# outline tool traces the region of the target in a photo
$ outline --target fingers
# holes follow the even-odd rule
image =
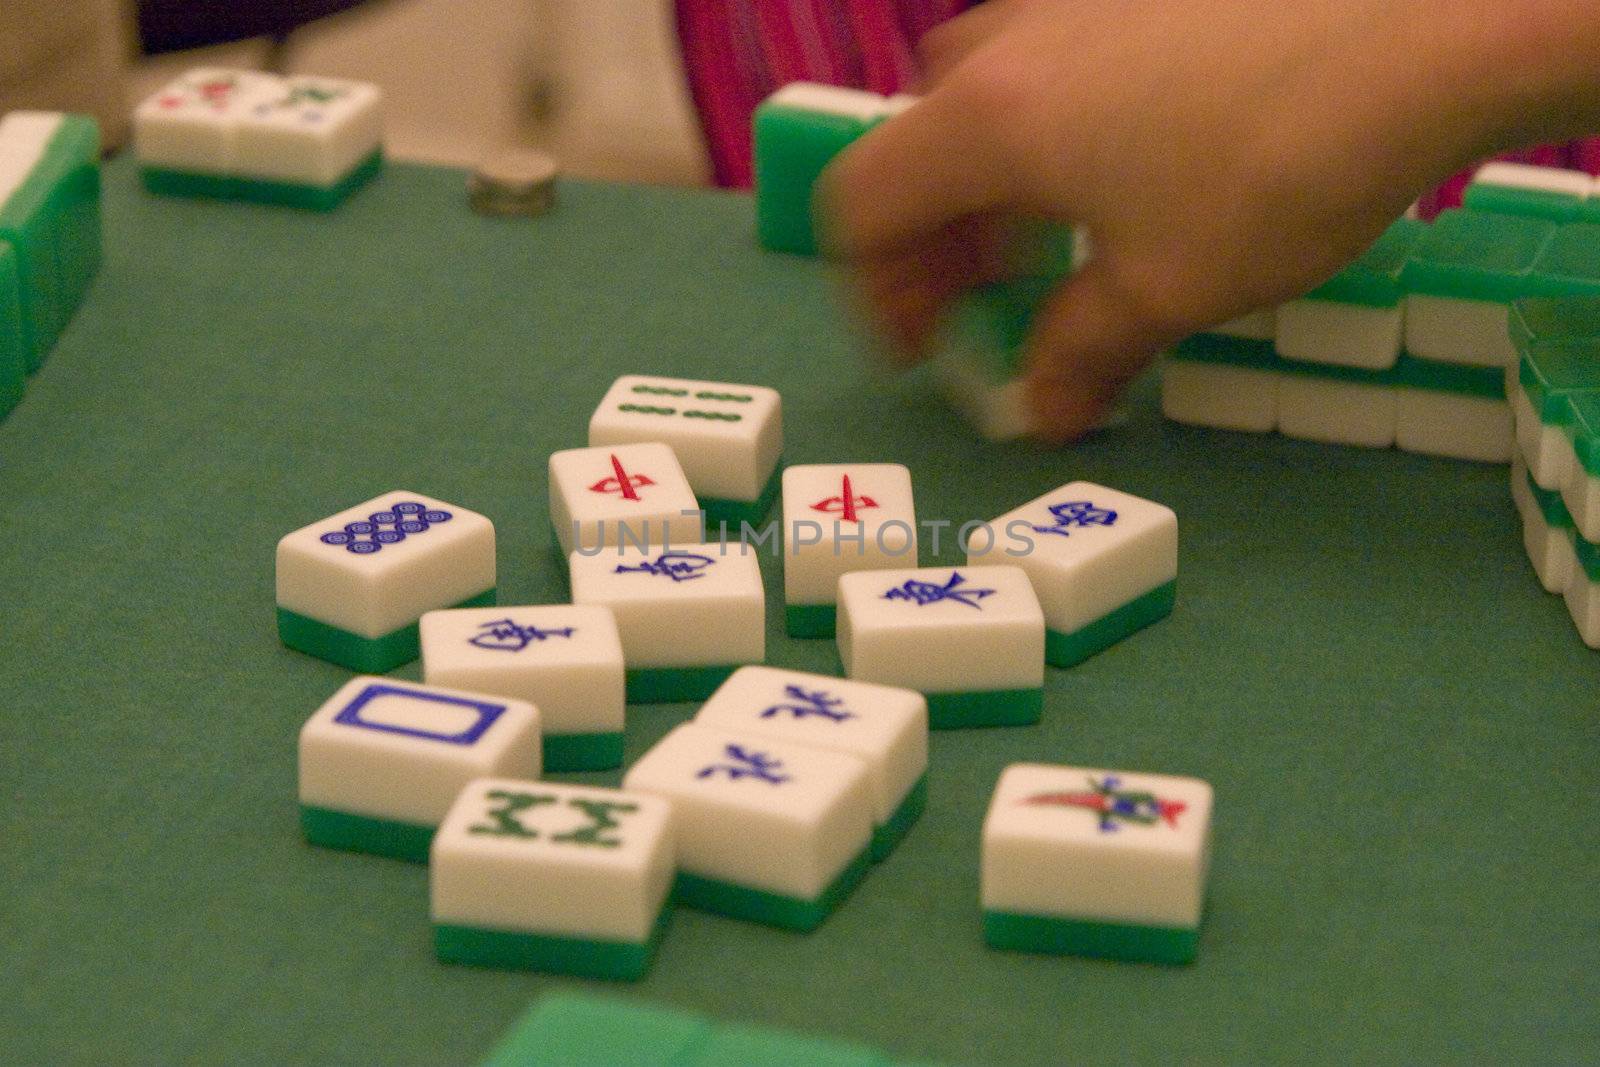
[[[853,290],[864,316],[889,343],[888,357],[895,363],[910,364],[923,358],[946,310],[966,292],[1006,276],[1009,250],[1006,237],[1008,229],[1000,220],[981,217],[960,220],[944,228],[921,244],[902,253],[879,257],[855,265],[852,271]]]
[[[1107,256],[1100,256],[1067,280],[1036,314],[1028,344],[1026,388],[1036,435],[1050,441],[1075,440],[1096,427],[1110,412],[1124,389],[1145,369],[1160,349],[1189,332],[1182,324],[1151,314],[1145,301],[1120,282]]]
[[[923,92],[939,84],[949,72],[990,39],[1014,16],[1019,0],[989,0],[957,17],[936,27],[923,36],[917,47],[923,75]]]
[[[957,220],[986,213],[1004,204],[1010,195],[1010,176],[1002,154],[991,149],[981,110],[960,104],[956,93],[936,92],[899,116],[873,129],[838,156],[822,174],[818,187],[823,246],[831,256],[848,261],[910,251]]]

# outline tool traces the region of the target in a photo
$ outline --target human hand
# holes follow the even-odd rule
[[[1515,84],[1501,68],[1539,24],[1525,5],[1496,0],[1276,0],[992,0],[932,33],[923,44],[929,86],[922,102],[863,137],[828,168],[820,190],[825,246],[845,264],[867,315],[907,362],[924,355],[942,312],[969,289],[1006,275],[1008,239],[1018,220],[1039,218],[1085,226],[1092,238],[1093,257],[1040,307],[1026,351],[1027,388],[1038,434],[1053,439],[1075,438],[1093,427],[1160,349],[1199,329],[1304,294],[1361,253],[1422,189],[1473,159],[1546,130],[1534,116],[1555,102],[1558,77]]]

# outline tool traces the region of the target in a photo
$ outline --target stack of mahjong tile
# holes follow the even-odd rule
[[[382,160],[381,92],[375,86],[358,82],[302,75],[284,77],[256,71],[203,68],[190,71],[143,102],[133,115],[134,144],[146,188],[161,194],[243,200],[329,210],[378,173]]]
[[[1600,296],[1526,299],[1512,306],[1510,337],[1519,355],[1517,380],[1512,392],[1516,426],[1516,450],[1511,477],[1512,493],[1523,522],[1524,543],[1542,586],[1550,592],[1561,593],[1583,641],[1591,647],[1600,647]]]
[[[99,191],[99,131],[92,117],[57,113],[17,111],[0,118],[0,419],[10,412],[22,398],[26,376],[37,370],[74,314],[98,270],[102,251]]]
[[[1162,410],[1175,421],[1238,430],[1271,431],[1309,440],[1378,447],[1394,444],[1408,451],[1495,462],[1512,457],[1512,420],[1506,400],[1517,362],[1507,327],[1507,307],[1519,298],[1600,292],[1600,228],[1592,179],[1571,172],[1515,164],[1495,164],[1482,169],[1467,192],[1465,209],[1445,212],[1431,226],[1409,218],[1398,221],[1358,261],[1303,299],[1247,317],[1179,344],[1163,369]]]
[[[612,384],[589,421],[589,444],[549,456],[550,523],[571,603],[497,607],[496,531],[487,516],[410,490],[387,493],[284,536],[277,549],[277,623],[284,644],[359,671],[307,721],[300,734],[300,813],[305,838],[317,845],[429,863],[436,953],[443,961],[633,979],[648,969],[673,904],[800,931],[816,928],[908,833],[927,804],[928,729],[1027,725],[1041,719],[1045,665],[1073,666],[1172,611],[1178,522],[1164,506],[1087,482],[1073,482],[988,522],[969,522],[965,566],[919,568],[910,470],[894,463],[843,463],[782,467],[781,398],[759,386],[629,374]],[[1109,908],[1075,890],[1008,897],[1002,872],[996,947],[1174,961],[1191,959],[1198,913]],[[792,636],[836,638],[842,678],[768,667],[760,548],[784,557],[785,624]],[[628,703],[703,702],[693,720],[675,728],[627,769],[617,790],[547,782],[549,772],[617,770],[622,764]],[[1067,862],[1108,873],[1134,901],[1165,893],[1145,851],[1173,848],[1154,821],[1151,835],[1123,834],[1127,849],[1097,847]],[[1023,847],[1037,859],[1079,849],[1069,817],[1064,837],[1052,830]],[[421,684],[377,676],[421,655]],[[783,529],[763,523],[781,486]]]
[[[795,1067],[892,1067],[893,1060],[872,1048],[835,1039],[747,1025],[720,1023],[702,1016],[632,1000],[563,991],[544,995],[515,1021],[482,1062],[483,1067],[574,1067],[579,1064],[667,1067]]]

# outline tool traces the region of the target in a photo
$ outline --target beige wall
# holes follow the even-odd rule
[[[393,157],[467,166],[498,146],[541,146],[556,154],[569,174],[686,184],[704,182],[709,169],[684,86],[671,19],[672,0],[387,0],[302,30],[283,58],[287,69],[362,79],[380,84],[386,95],[386,143]],[[130,102],[148,94],[176,72],[203,62],[257,66],[270,62],[265,43],[250,43],[141,61],[133,72]],[[0,0],[2,4],[52,0]]]

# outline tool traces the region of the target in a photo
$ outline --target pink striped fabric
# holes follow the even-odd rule
[[[927,31],[980,0],[676,0],[676,22],[689,86],[705,135],[718,185],[748,189],[752,180],[751,120],[755,107],[769,94],[791,81],[812,81],[892,94],[915,86],[915,45]],[[1577,169],[1600,176],[1600,138],[1507,153],[1501,159]],[[1419,200],[1423,216],[1430,219],[1443,209],[1457,205],[1475,167],[1457,175]]]
[[[1593,175],[1600,175],[1600,137],[1560,144],[1540,146],[1494,157],[1498,160],[1578,170]],[[1475,166],[1454,176],[1438,189],[1427,194],[1419,200],[1419,209],[1423,218],[1430,220],[1443,210],[1460,206],[1465,188],[1476,171]]]
[[[717,184],[747,189],[752,180],[751,116],[762,99],[786,83],[803,80],[852,87],[889,95],[913,87],[916,75],[914,47],[925,32],[971,5],[970,0],[676,0],[676,21],[688,82],[706,138]]]

